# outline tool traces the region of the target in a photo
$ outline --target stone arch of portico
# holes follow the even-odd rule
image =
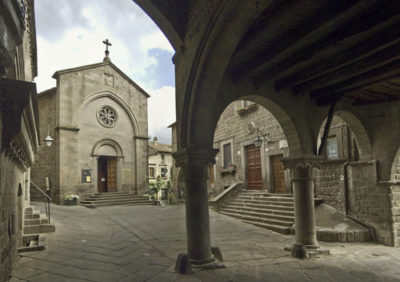
[[[83,101],[79,107],[75,112],[73,116],[72,123],[74,127],[77,127],[79,115],[85,109],[88,104],[97,99],[104,98],[106,97],[111,99],[115,102],[120,106],[121,106],[128,116],[134,132],[135,137],[137,134],[138,136],[141,131],[139,124],[134,114],[125,101],[115,94],[109,91],[103,91],[101,92],[97,92],[92,94],[85,98],[85,100]]]
[[[91,156],[95,156],[97,157],[101,155],[100,150],[101,147],[106,146],[110,147],[115,151],[115,155],[113,154],[112,156],[123,158],[124,156],[122,148],[117,142],[111,139],[103,139],[98,141],[92,146]]]
[[[360,151],[360,161],[367,161],[373,158],[372,152],[372,148],[370,138],[368,133],[361,120],[356,113],[356,109],[352,109],[351,111],[346,107],[342,106],[338,106],[336,111],[334,111],[334,115],[338,116],[340,118],[344,121],[354,134],[356,138],[359,151]],[[319,129],[324,124],[325,118],[321,123]]]
[[[288,143],[289,153],[290,156],[294,156],[298,155],[302,152],[301,143],[301,139],[295,125],[292,120],[292,119],[284,109],[280,105],[269,99],[263,96],[257,95],[245,95],[233,100],[225,106],[221,104],[220,108],[216,115],[218,118],[213,127],[214,132],[217,125],[218,120],[222,113],[229,104],[236,100],[247,100],[252,101],[258,104],[263,107],[271,113],[278,122],[282,129],[286,138]]]
[[[326,112],[324,107],[316,111],[309,100],[299,96],[294,96],[289,90],[283,90],[278,93],[272,84],[267,84],[260,88],[256,88],[252,82],[245,79],[233,81],[226,71],[232,56],[250,24],[244,12],[250,11],[241,6],[246,3],[229,3],[215,20],[212,27],[202,36],[189,71],[186,75],[187,79],[183,85],[177,84],[177,116],[181,118],[177,120],[178,136],[178,149],[194,147],[199,148],[212,148],[212,142],[214,130],[221,113],[232,102],[244,96],[252,95],[256,98],[257,102],[273,113],[282,125],[287,136],[292,156],[317,154],[315,149],[318,132],[316,120],[322,119]],[[175,62],[179,67],[179,55]],[[230,22],[230,18],[236,18],[235,22]]]

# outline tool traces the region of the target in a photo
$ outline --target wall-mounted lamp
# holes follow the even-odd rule
[[[258,127],[256,128],[257,132],[257,135],[254,140],[254,144],[257,148],[261,147],[262,143],[263,139],[264,140],[268,143],[270,143],[271,139],[271,137],[269,133],[265,134],[262,134]]]
[[[48,134],[46,138],[44,140],[47,147],[53,146],[52,145],[54,141],[54,140],[51,136],[50,138],[49,132],[49,128],[48,130]]]

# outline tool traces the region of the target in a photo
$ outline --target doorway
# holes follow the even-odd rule
[[[262,188],[262,177],[261,162],[261,158],[260,149],[254,146],[254,144],[252,145],[246,146],[246,151],[247,173],[247,189],[252,190],[261,190]]]
[[[274,155],[270,157],[272,172],[271,170],[272,178],[272,184],[273,184],[272,188],[272,192],[278,194],[285,194],[287,193],[286,189],[285,178],[284,168],[283,164],[280,160],[284,157],[281,153],[280,155]]]
[[[116,192],[117,190],[116,179],[116,157],[114,157],[100,156],[98,160],[98,191],[99,193],[106,192]]]

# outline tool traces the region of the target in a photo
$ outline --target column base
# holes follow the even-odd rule
[[[330,251],[326,249],[322,249],[317,245],[305,245],[298,243],[296,243],[291,246],[293,247],[285,247],[284,250],[291,252],[292,256],[296,258],[304,259],[309,258],[317,258],[322,255],[329,255]]]
[[[187,254],[179,254],[175,266],[175,272],[182,274],[188,274],[202,270],[222,268],[226,267],[222,262],[222,254],[218,247],[213,247],[212,250],[213,255],[208,258],[199,260],[197,259],[190,259]],[[214,253],[216,254],[214,257]]]

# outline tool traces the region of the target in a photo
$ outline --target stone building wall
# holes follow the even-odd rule
[[[17,241],[18,237],[17,236],[16,227],[18,224],[18,219],[17,202],[21,196],[17,196],[19,183],[22,181],[22,173],[3,152],[0,156],[1,163],[0,174],[0,205],[1,209],[0,228],[0,251],[1,249],[0,257],[1,261],[0,266],[0,280],[6,279],[16,259],[17,255],[16,251],[18,242]]]
[[[322,198],[324,202],[332,206],[338,210],[344,213],[345,211],[344,179],[344,175],[343,166],[344,162],[341,160],[337,161],[325,162],[321,164],[319,169],[316,174],[315,197]]]
[[[219,119],[214,135],[214,148],[220,150],[216,157],[216,163],[214,167],[215,184],[210,189],[213,195],[218,194],[235,182],[241,182],[246,183],[246,177],[245,146],[253,144],[256,136],[262,134],[269,134],[271,139],[270,143],[263,142],[263,144],[260,148],[262,162],[263,190],[271,190],[270,162],[269,157],[273,155],[282,154],[286,158],[289,152],[287,146],[284,141],[286,140],[284,133],[279,123],[270,112],[258,104],[254,104],[248,101],[235,101],[226,108]],[[223,157],[223,145],[231,142],[232,156],[232,163],[235,167],[235,170],[229,171],[224,170]],[[290,182],[286,181],[287,190],[290,191]]]
[[[49,134],[54,140],[56,135],[56,101],[55,88],[53,88],[38,94],[39,115],[41,138],[41,143],[37,157],[31,171],[32,177],[31,175],[32,182],[39,186],[42,190],[46,191],[55,202],[59,204],[59,191],[56,187],[56,145],[52,143],[52,146],[48,147],[43,140]],[[31,197],[32,200],[42,200],[43,198],[36,190],[32,190]],[[46,178],[47,176],[49,187],[47,187]]]
[[[156,180],[157,176],[161,175],[161,168],[167,168],[167,172],[164,178],[161,178],[165,181],[167,181],[171,179],[173,160],[173,158],[171,153],[163,152],[159,152],[159,153],[149,156],[149,169],[150,167],[155,169],[155,174],[153,178],[151,178],[149,173],[149,180]],[[164,154],[164,158],[163,160],[161,154]]]
[[[391,198],[392,210],[391,218],[393,223],[393,236],[394,244],[392,244],[396,247],[400,247],[400,186],[398,182],[396,184],[390,185]]]
[[[393,241],[392,230],[393,226],[392,217],[392,205],[390,197],[390,186],[377,184],[376,163],[375,161],[366,162],[362,161],[360,162],[354,162],[350,163],[348,168],[349,180],[349,214],[355,218],[373,227],[376,233],[377,242],[388,245],[393,245]]]
[[[30,205],[29,195],[30,191],[30,168],[35,159],[38,145],[38,110],[36,106],[36,89],[35,84],[31,82],[37,74],[36,51],[36,41],[34,11],[33,1],[2,1],[0,8],[0,23],[2,39],[0,43],[0,102],[0,143],[1,147],[0,158],[0,281],[7,281],[17,258],[17,247],[22,246],[22,234],[24,223],[24,209]]]

